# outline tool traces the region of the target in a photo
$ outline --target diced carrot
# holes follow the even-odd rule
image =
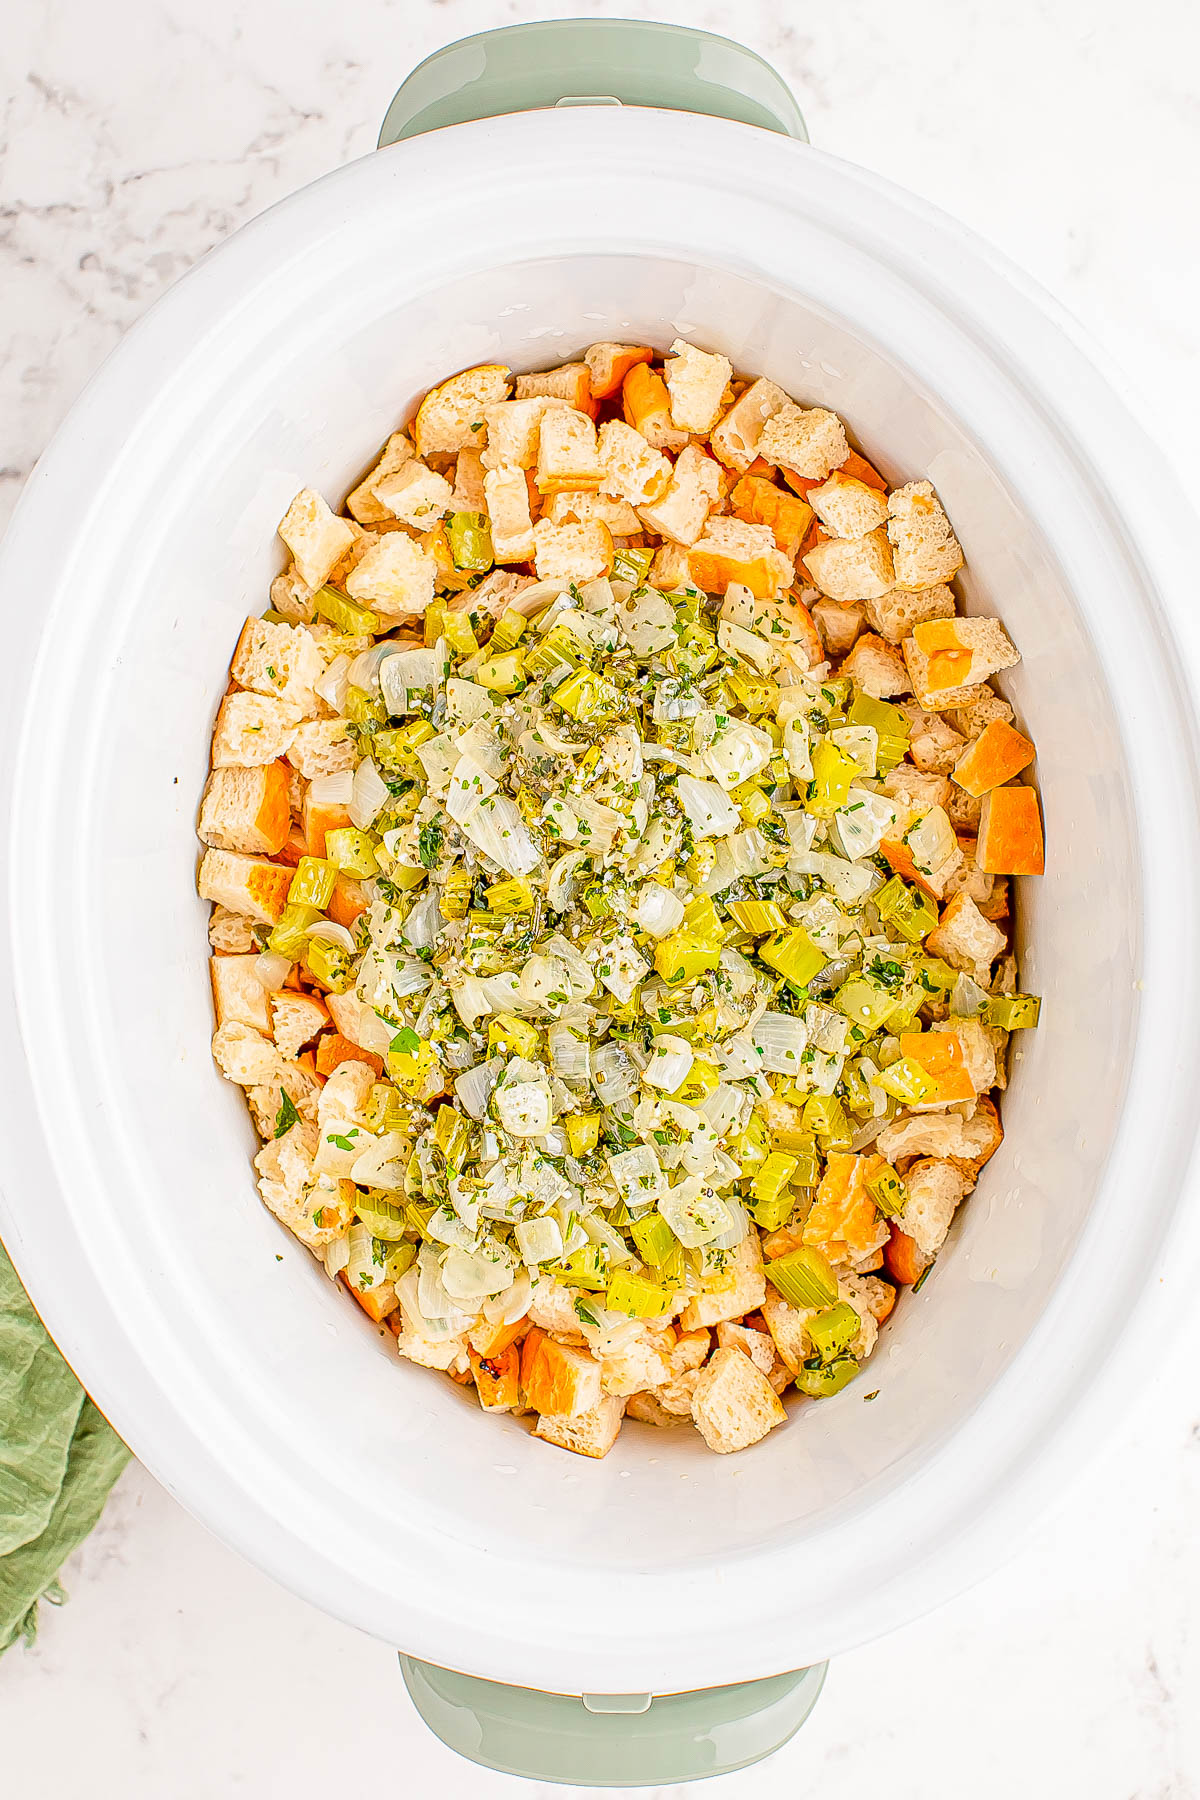
[[[513,1344],[484,1358],[473,1350],[469,1351],[470,1366],[476,1385],[481,1406],[486,1410],[511,1411],[520,1405],[520,1353],[516,1345]]]
[[[859,480],[885,494],[889,485],[873,466],[856,452],[851,451],[840,467],[840,473]]]
[[[351,930],[356,920],[368,907],[367,898],[360,884],[352,878],[340,873],[336,878],[333,892],[327,910],[329,918],[334,922]]]
[[[379,1056],[352,1042],[334,1030],[323,1033],[317,1040],[316,1051],[316,1071],[328,1077],[343,1062],[356,1061],[366,1063],[380,1076],[383,1072],[383,1062]]]
[[[902,1285],[911,1286],[918,1280],[928,1262],[913,1239],[900,1231],[893,1221],[889,1226],[890,1237],[884,1252],[885,1267],[891,1278]]]
[[[977,844],[978,867],[988,874],[1037,875],[1044,873],[1044,844],[1038,799],[1034,789],[1021,783],[996,787],[983,797]]]
[[[788,494],[764,477],[746,474],[737,484],[730,497],[734,515],[748,522],[765,524],[773,531],[777,548],[794,561],[813,518],[812,508],[807,502],[794,495]]]

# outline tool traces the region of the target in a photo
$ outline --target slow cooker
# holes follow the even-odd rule
[[[456,45],[404,84],[380,149],[276,206],[210,254],[146,315],[94,378],[31,477],[4,547],[3,829],[8,858],[1,1233],[52,1335],[133,1451],[197,1517],[285,1585],[403,1651],[410,1691],[437,1731],[468,1756],[512,1772],[599,1783],[679,1780],[741,1766],[784,1740],[813,1702],[827,1657],[910,1620],[995,1565],[1131,1400],[1195,1264],[1196,1221],[1187,1204],[1200,1044],[1197,939],[1188,922],[1198,874],[1196,726],[1166,603],[1190,579],[1193,522],[1151,442],[1056,306],[962,227],[883,181],[807,146],[791,95],[758,58],[699,32],[596,22],[521,28]],[[967,551],[966,609],[1000,613],[1024,656],[1003,687],[1038,746],[1048,872],[1017,895],[1025,985],[1044,996],[1041,1027],[1018,1038],[1004,1111],[1007,1134],[922,1292],[903,1301],[872,1364],[873,1403],[853,1384],[740,1457],[713,1457],[689,1434],[629,1427],[603,1463],[567,1457],[396,1354],[256,1200],[245,1107],[211,1064],[205,909],[195,896],[195,813],[232,646],[280,565],[273,527],[302,484],[339,499],[428,384],[476,361],[545,368],[601,338],[667,345],[678,333],[840,414],[888,479],[931,478]]]

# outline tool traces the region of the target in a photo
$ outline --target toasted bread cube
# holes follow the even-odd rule
[[[740,1348],[718,1348],[701,1374],[692,1399],[691,1414],[695,1424],[711,1450],[723,1454],[743,1449],[763,1438],[787,1417],[784,1407],[765,1376]]]
[[[1008,883],[1006,878],[985,873],[978,868],[976,860],[977,842],[974,834],[965,837],[956,825],[959,844],[963,854],[963,864],[948,885],[948,898],[962,892],[972,899],[985,919],[995,922],[1005,919],[1008,913]],[[978,807],[982,804],[963,795],[963,799]]]
[[[689,433],[707,433],[717,421],[725,391],[732,377],[732,364],[724,355],[704,351],[678,337],[670,346],[670,355],[664,360],[664,376],[670,399],[671,422],[679,429]]]
[[[629,370],[622,385],[622,401],[625,421],[642,435],[651,446],[659,450],[680,451],[688,443],[688,433],[675,426],[671,420],[670,397],[662,376],[645,364],[637,364]]]
[[[809,489],[808,502],[825,528],[835,539],[862,539],[886,524],[888,516],[887,499],[876,489],[861,481],[835,470],[822,485]]]
[[[539,580],[561,579],[581,584],[606,574],[611,566],[614,552],[611,533],[599,520],[586,524],[555,524],[547,519],[539,519],[533,528],[535,569]]]
[[[912,1238],[925,1258],[932,1258],[942,1246],[958,1206],[974,1184],[955,1163],[923,1158],[906,1171],[905,1182],[908,1194],[903,1217],[905,1234]]]
[[[437,564],[434,555],[402,531],[394,531],[382,537],[370,547],[346,579],[346,591],[355,600],[389,618],[424,613],[433,599],[437,574]]]
[[[721,497],[720,469],[717,463],[697,446],[689,445],[677,457],[668,487],[658,500],[644,504],[638,509],[643,524],[649,531],[687,546],[694,544],[704,527],[708,514]]]
[[[946,774],[952,770],[965,746],[963,738],[943,713],[926,711],[914,701],[903,703],[902,710],[910,724],[909,754],[918,768],[924,772]]]
[[[1036,752],[1030,740],[1001,719],[988,724],[953,766],[953,779],[968,793],[977,797],[1011,780],[1033,762]]]
[[[927,480],[909,483],[895,490],[888,500],[889,523],[886,529],[893,545],[897,587],[914,592],[947,581],[963,564],[963,553],[931,484]]]
[[[811,612],[824,646],[831,657],[842,657],[850,651],[862,630],[864,622],[864,607],[859,603],[844,604],[821,598],[812,606]]]
[[[329,1015],[324,1005],[313,995],[282,989],[270,996],[271,1033],[282,1056],[294,1061],[303,1046],[311,1041],[329,1022]]]
[[[757,453],[765,462],[782,466],[809,480],[823,480],[846,460],[850,450],[842,422],[835,413],[822,408],[802,408],[789,400],[766,420],[758,441]]]
[[[713,427],[709,441],[712,452],[720,461],[743,474],[755,460],[762,431],[767,419],[789,403],[788,397],[782,388],[764,378],[759,378],[750,385]]]
[[[417,412],[414,428],[417,453],[424,458],[433,451],[452,454],[466,448],[481,448],[485,429],[484,410],[508,397],[512,371],[501,365],[480,365],[464,371],[433,388],[426,396]]]
[[[542,397],[557,399],[578,410],[591,410],[593,399],[587,362],[577,361],[560,365],[552,370],[516,376],[515,399],[520,400]]]
[[[899,1158],[924,1157],[967,1164],[976,1174],[998,1147],[1003,1135],[995,1108],[987,1100],[980,1100],[975,1113],[970,1119],[964,1119],[956,1112],[937,1112],[899,1117],[887,1125],[876,1140],[880,1153],[893,1163]]]
[[[455,463],[455,474],[450,506],[451,512],[486,512],[483,457],[479,451],[471,449],[460,452]]]
[[[279,535],[287,545],[302,580],[313,589],[321,586],[354,542],[353,528],[343,519],[336,516],[322,497],[313,490],[304,488],[295,496],[278,528]]]
[[[542,395],[503,402],[486,410],[487,444],[481,458],[484,469],[517,468],[531,471],[537,462],[542,420],[548,411],[566,407],[566,401],[560,397]]]
[[[528,485],[521,468],[488,469],[484,477],[484,486],[487,510],[490,519],[493,552],[496,562],[524,562],[532,560],[535,546]]]
[[[302,581],[295,567],[292,563],[288,569],[275,577],[269,589],[271,605],[289,624],[307,624],[312,620],[314,613],[315,590]]]
[[[342,1063],[322,1088],[318,1106],[318,1120],[323,1131],[337,1118],[347,1118],[359,1125],[364,1125],[377,1075],[375,1071],[366,1061],[349,1060]]]
[[[813,1346],[807,1330],[807,1323],[816,1308],[796,1309],[786,1302],[771,1287],[760,1310],[772,1339],[777,1355],[793,1376],[798,1374],[803,1362],[813,1354]]]
[[[265,1140],[271,1139],[285,1123],[284,1102],[286,1098],[304,1123],[316,1124],[316,1101],[320,1091],[320,1081],[310,1070],[298,1062],[289,1062],[281,1059],[268,1081],[245,1089],[245,1096],[259,1136]]]
[[[968,832],[972,838],[976,838],[981,810],[981,800],[966,794],[964,790],[952,785],[952,792],[945,804],[947,812],[957,833]]]
[[[606,398],[616,393],[621,387],[626,375],[635,364],[652,362],[654,353],[649,346],[633,346],[608,342],[591,345],[583,355],[589,374],[591,395],[597,399]]]
[[[366,526],[382,523],[391,516],[387,508],[382,505],[373,492],[375,483],[396,472],[416,454],[412,442],[402,430],[389,437],[377,462],[367,475],[347,496],[346,509],[359,524]]]
[[[204,790],[198,826],[199,838],[213,848],[250,854],[276,854],[282,849],[291,827],[288,793],[288,771],[284,763],[277,762],[255,768],[223,767],[212,771]]]
[[[995,788],[983,797],[980,817],[977,854],[978,867],[986,873],[1016,875],[1039,875],[1044,873],[1044,845],[1039,806],[1035,790],[1021,783]]]
[[[258,943],[254,933],[252,920],[217,903],[214,908],[209,920],[208,935],[211,948],[222,954],[247,954],[258,949]],[[206,859],[230,860],[229,853],[207,851]],[[244,858],[231,858],[240,863],[249,860]]]
[[[948,882],[962,864],[962,854],[943,806],[935,805],[898,826],[880,841],[880,851],[894,872],[914,882],[933,898],[941,902],[945,895]],[[923,776],[923,780],[939,780],[943,778]]]
[[[581,1344],[585,1342],[579,1327],[580,1323],[574,1309],[574,1295],[568,1289],[547,1276],[534,1283],[528,1314],[531,1325],[545,1331],[552,1332],[557,1340]]]
[[[830,598],[840,602],[852,602],[880,596],[891,588],[893,581],[891,553],[886,534],[880,529],[855,540],[830,539],[817,545],[802,558],[804,566],[815,585]]]
[[[575,1417],[596,1407],[602,1398],[601,1365],[587,1350],[559,1342],[543,1333],[531,1332],[526,1338],[522,1356],[521,1379],[524,1401],[535,1412]]]
[[[926,811],[934,807],[946,808],[952,792],[952,785],[948,777],[940,773],[921,771],[906,763],[900,763],[884,777],[883,792],[890,798],[900,802],[912,811]]]
[[[601,491],[637,506],[656,500],[664,494],[672,478],[672,465],[668,458],[649,444],[640,432],[622,420],[608,420],[600,427],[598,449],[603,471]]]
[[[931,710],[942,710],[962,704],[961,694],[966,687],[981,684],[998,671],[1016,664],[1020,659],[998,619],[985,617],[931,620],[915,625],[911,635],[903,641],[902,649],[918,701]]]
[[[406,461],[401,468],[380,478],[375,485],[375,496],[390,515],[413,527],[425,529],[444,516],[450,506],[453,496],[453,485],[442,475],[429,468],[425,463],[414,458]]]
[[[258,954],[239,955],[215,955],[210,958],[210,973],[217,1026],[233,1023],[245,1025],[266,1035],[271,1029],[269,997],[257,972]]]
[[[422,1317],[405,1306],[403,1295],[399,1294],[401,1328],[397,1335],[396,1345],[399,1356],[420,1366],[451,1373],[455,1378],[469,1368],[469,1352],[465,1335],[434,1339],[426,1335],[426,1323]]]
[[[776,549],[773,532],[767,527],[724,516],[711,516],[703,534],[691,548],[688,561],[692,579],[696,586],[709,593],[723,594],[731,583],[742,583],[759,599],[773,598],[792,581],[794,570],[792,563]]]
[[[625,1408],[625,1400],[615,1396],[604,1396],[594,1408],[573,1416],[544,1414],[540,1417],[534,1431],[535,1437],[575,1453],[598,1459],[607,1455],[617,1438]]]
[[[872,1153],[864,1155],[830,1150],[815,1200],[802,1227],[802,1243],[819,1247],[832,1263],[855,1264],[883,1246],[888,1236],[866,1184],[885,1168],[881,1157]]]
[[[972,739],[980,735],[987,725],[998,719],[1011,724],[1014,716],[1011,706],[989,686],[983,685],[964,690],[965,696],[953,710],[957,727],[967,739]]]
[[[648,584],[663,592],[671,592],[687,586],[691,580],[688,549],[684,546],[668,542],[663,544],[656,550],[648,576]]]
[[[225,1079],[247,1088],[271,1081],[278,1071],[280,1059],[276,1046],[259,1030],[244,1023],[231,1021],[219,1026],[212,1038],[212,1055]]]
[[[667,1412],[690,1417],[692,1398],[700,1380],[701,1370],[689,1369],[675,1376],[671,1381],[652,1391],[654,1398]]]
[[[690,1414],[669,1411],[657,1398],[653,1392],[647,1391],[630,1396],[626,1404],[626,1417],[660,1428],[676,1427],[691,1423]]]
[[[312,633],[307,629],[255,618],[248,618],[239,637],[231,665],[231,677],[240,686],[286,702],[302,717],[316,716],[318,704],[313,685],[324,674],[325,664]]]
[[[314,1169],[315,1133],[309,1124],[300,1121],[280,1137],[265,1144],[254,1160],[259,1173],[259,1192],[266,1206],[310,1249],[321,1249],[344,1234],[353,1218],[355,1188],[351,1181],[319,1175]]]
[[[730,496],[731,509],[735,516],[750,523],[766,525],[771,529],[778,549],[794,562],[812,522],[812,508],[805,500],[779,487],[767,477],[755,474],[745,474],[736,484]]]
[[[570,407],[559,407],[550,410],[542,420],[539,436],[536,470],[537,487],[544,494],[598,486],[604,474],[598,451],[596,426],[588,415]]]
[[[481,1407],[489,1411],[514,1411],[520,1406],[519,1377],[520,1352],[515,1343],[485,1357],[469,1348],[470,1364]]]
[[[777,1360],[774,1344],[768,1332],[758,1331],[730,1321],[719,1322],[716,1329],[718,1347],[741,1349],[763,1374],[769,1376]]]
[[[640,533],[642,526],[635,511],[627,502],[592,490],[559,492],[553,495],[543,515],[553,523],[586,523],[597,521],[605,525],[613,537],[631,537]]]
[[[849,677],[870,696],[877,699],[909,692],[910,682],[904,661],[894,648],[875,635],[867,633],[860,636],[842,665],[841,673]]]
[[[953,618],[956,611],[955,597],[949,587],[942,584],[909,593],[896,589],[866,601],[866,616],[871,628],[892,645],[898,645],[911,633],[914,625],[933,619]]]
[[[972,898],[961,890],[946,903],[938,925],[925,939],[927,952],[970,974],[983,987],[989,986],[991,964],[1007,945],[1005,935],[983,917]]]
[[[293,740],[299,720],[297,712],[285,702],[251,691],[240,690],[227,694],[218,712],[212,744],[213,767],[250,767],[273,762],[285,755]]]
[[[349,736],[347,721],[341,718],[307,721],[299,727],[287,755],[287,761],[309,782],[319,776],[353,769],[357,760],[354,740]]]
[[[625,1397],[663,1385],[673,1378],[668,1356],[673,1341],[669,1331],[646,1331],[641,1335],[624,1342],[621,1348],[600,1357],[602,1389],[605,1393]]]
[[[324,858],[326,854],[326,836],[329,831],[343,829],[353,825],[346,807],[314,799],[311,787],[304,792],[301,805],[302,830],[305,842],[305,853],[312,857]]]
[[[536,585],[534,577],[519,574],[508,569],[495,569],[480,582],[478,587],[450,597],[447,603],[448,610],[465,610],[482,618],[499,619],[510,606],[519,607],[519,597],[524,590]]]
[[[680,1316],[681,1329],[688,1333],[728,1320],[740,1318],[760,1306],[766,1291],[760,1243],[757,1232],[751,1231],[731,1254],[722,1280],[691,1299]]]
[[[250,856],[209,849],[202,858],[198,878],[198,892],[201,897],[257,923],[274,925],[279,920],[295,870]]]

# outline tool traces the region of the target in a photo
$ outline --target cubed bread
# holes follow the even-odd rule
[[[997,1041],[992,1030],[977,1017],[951,1018],[933,1021],[928,1035],[932,1038],[939,1034],[949,1036],[957,1045],[962,1067],[966,1072],[976,1096],[984,1094],[997,1083]]]
[[[722,1321],[716,1327],[717,1343],[719,1348],[733,1348],[742,1350],[763,1374],[769,1376],[777,1360],[774,1344],[768,1332],[751,1329],[732,1321]]]
[[[646,1391],[630,1396],[626,1404],[626,1417],[660,1428],[676,1427],[691,1423],[690,1413],[673,1412],[665,1408],[653,1392]]]
[[[460,452],[455,462],[454,483],[451,498],[451,512],[481,513],[486,511],[486,503],[484,483],[484,465],[481,453],[473,448]]]
[[[274,855],[282,849],[291,828],[288,794],[288,769],[283,762],[275,762],[255,768],[224,767],[213,770],[204,789],[197,832],[204,843],[217,849],[244,853]]]
[[[1011,706],[989,686],[981,685],[965,691],[966,695],[953,710],[956,726],[966,738],[972,739],[982,733],[986,726],[997,719],[1011,724],[1014,715]]]
[[[983,917],[972,898],[961,890],[950,898],[942,911],[939,923],[925,940],[926,951],[971,975],[982,987],[989,985],[991,964],[1007,945],[1005,935]]]
[[[280,700],[292,707],[300,717],[315,717],[318,705],[313,685],[324,674],[325,664],[312,633],[302,626],[293,626],[253,617],[247,619],[237,643],[231,665],[231,675],[237,685]]]
[[[469,447],[481,448],[486,430],[484,411],[507,397],[511,381],[511,370],[501,365],[480,365],[460,373],[432,389],[426,396],[417,412],[414,428],[417,452],[424,458],[433,452],[452,454]]]
[[[412,442],[402,430],[390,435],[376,464],[358,485],[347,495],[346,509],[360,525],[368,526],[382,523],[391,516],[387,508],[381,504],[373,492],[374,484],[403,467],[415,454]]]
[[[876,1141],[880,1153],[893,1163],[902,1158],[922,1157],[968,1163],[976,1174],[998,1147],[1003,1136],[995,1106],[981,1098],[971,1119],[965,1119],[955,1112],[935,1112],[900,1117],[885,1126]]]
[[[945,808],[951,793],[951,783],[948,777],[937,773],[921,771],[903,761],[887,774],[883,782],[883,791],[890,798],[898,801],[913,811],[925,811],[932,807]]]
[[[635,510],[625,501],[594,490],[561,491],[552,496],[542,515],[554,523],[588,523],[597,520],[606,527],[614,538],[636,536],[643,528]]]
[[[412,458],[396,471],[383,476],[376,482],[374,490],[377,499],[390,515],[415,528],[426,529],[442,518],[449,509],[453,498],[453,485],[442,475],[431,469],[423,462]]]
[[[355,744],[348,731],[347,721],[341,718],[306,721],[298,728],[287,754],[287,761],[309,782],[319,776],[353,770],[357,759]]]
[[[322,1087],[317,1116],[322,1129],[326,1129],[334,1117],[349,1118],[359,1125],[365,1124],[370,1105],[372,1090],[377,1078],[375,1070],[365,1061],[348,1060],[341,1063]]]
[[[246,1023],[231,1021],[219,1026],[212,1038],[212,1054],[221,1072],[227,1080],[244,1087],[258,1086],[270,1081],[276,1074],[280,1059],[276,1046],[264,1033]]]
[[[542,1414],[534,1430],[534,1435],[542,1440],[578,1454],[597,1459],[607,1456],[619,1433],[626,1402],[621,1397],[605,1395],[593,1408],[573,1416]]]
[[[606,574],[611,566],[614,552],[612,538],[606,526],[596,520],[586,524],[555,524],[543,517],[533,527],[535,571],[539,580],[559,579],[582,584]]]
[[[482,464],[485,469],[512,468],[531,471],[537,463],[541,424],[546,412],[567,405],[564,399],[550,395],[542,395],[503,402],[486,410],[487,444],[482,453]]]
[[[222,904],[216,904],[209,919],[208,934],[211,947],[220,954],[246,954],[259,949],[252,920],[243,914],[232,911]],[[230,859],[230,853],[206,851],[206,859],[215,858],[243,863],[251,859],[237,857]]]
[[[935,805],[910,816],[899,828],[882,839],[879,850],[894,872],[914,882],[940,903],[945,896],[947,884],[962,863],[962,853],[943,806]],[[944,778],[921,777],[928,782]]]
[[[977,852],[978,866],[986,873],[1016,875],[1039,875],[1044,873],[1044,853],[1042,827],[1037,795],[1033,788],[1022,784],[1012,784],[993,789],[982,797]]]
[[[691,580],[688,551],[685,546],[668,542],[663,544],[656,550],[648,576],[648,584],[663,592],[671,592],[687,586]]]
[[[296,568],[304,582],[313,589],[321,586],[355,541],[353,528],[343,519],[334,514],[322,497],[313,490],[305,488],[296,495],[279,525],[278,532],[290,551]]]
[[[315,1134],[310,1126],[300,1121],[277,1139],[269,1140],[255,1157],[260,1195],[270,1211],[310,1249],[320,1250],[344,1234],[354,1215],[355,1186],[348,1180],[320,1176],[313,1169]]]
[[[295,872],[293,868],[275,864],[260,858],[209,848],[202,859],[198,877],[198,890],[200,897],[256,923],[272,925],[278,922]]]
[[[602,1399],[601,1365],[586,1349],[563,1343],[535,1330],[526,1337],[522,1350],[521,1381],[524,1403],[533,1411],[572,1418],[595,1408]]]
[[[925,1257],[933,1257],[941,1247],[958,1206],[974,1183],[956,1164],[948,1161],[922,1159],[910,1167],[904,1178],[907,1194],[903,1217],[904,1233],[912,1238]]]
[[[525,476],[520,468],[488,469],[483,480],[487,509],[490,520],[494,556],[497,562],[525,562],[533,559],[534,541],[529,491]]]
[[[922,705],[934,711],[961,705],[963,689],[984,683],[990,676],[1017,663],[1021,659],[997,618],[983,617],[960,617],[919,622],[901,645],[915,694]]]
[[[931,773],[946,774],[952,770],[965,747],[964,739],[944,713],[927,711],[913,701],[903,703],[902,710],[909,724],[909,755],[920,770]]]
[[[598,486],[604,473],[598,450],[596,427],[589,415],[570,407],[557,407],[547,412],[541,421],[536,464],[536,478],[538,489],[543,495]]]
[[[714,515],[709,518],[703,534],[690,549],[688,559],[691,578],[696,586],[708,593],[723,594],[731,583],[742,583],[758,599],[773,598],[792,581],[794,571],[792,563],[776,548],[773,534],[767,526],[750,524],[735,518]]]
[[[588,347],[583,356],[589,375],[591,395],[596,399],[608,398],[619,391],[628,372],[635,364],[652,362],[654,353],[650,346],[634,346],[609,342],[601,342]]]
[[[245,1088],[245,1095],[260,1138],[269,1139],[289,1125],[293,1108],[303,1122],[316,1123],[316,1103],[320,1090],[320,1082],[316,1075],[299,1063],[280,1060],[269,1080],[262,1084]]]
[[[270,1031],[282,1056],[288,1059],[295,1059],[303,1046],[310,1042],[329,1022],[329,1014],[321,1001],[312,995],[282,988],[270,996]]]
[[[271,606],[288,624],[307,624],[313,619],[315,610],[315,590],[303,582],[294,564],[290,564],[287,570],[276,576],[271,583],[269,591]]]
[[[212,743],[212,762],[214,767],[251,767],[275,761],[286,754],[294,738],[299,719],[296,710],[286,702],[253,691],[237,690],[226,695],[218,712]]]
[[[864,621],[864,607],[859,603],[841,604],[823,597],[812,605],[811,614],[820,634],[823,645],[831,657],[842,657],[849,652],[863,629]]]
[[[835,538],[853,540],[863,538],[885,525],[888,517],[887,499],[878,490],[857,479],[835,470],[823,484],[808,491],[807,500],[826,530]]]
[[[915,481],[896,489],[888,499],[889,520],[887,530],[893,546],[897,587],[916,592],[949,580],[963,564],[963,553],[931,484],[927,481]]]
[[[741,1349],[721,1348],[715,1351],[702,1373],[692,1398],[691,1416],[710,1449],[721,1454],[741,1450],[765,1437],[775,1426],[785,1421],[787,1412],[765,1376]]]
[[[678,453],[688,442],[688,434],[675,426],[671,418],[670,397],[663,376],[646,364],[637,364],[629,370],[622,384],[622,405],[625,421],[642,435],[654,448]]]
[[[910,593],[897,589],[865,601],[866,618],[873,630],[891,644],[898,645],[910,635],[915,625],[933,619],[953,618],[956,612],[956,602],[952,589],[942,584]]]
[[[954,764],[953,779],[968,793],[977,797],[1011,780],[1033,762],[1035,754],[1034,746],[1025,736],[1003,720],[997,719],[988,724]]]
[[[952,791],[946,803],[946,810],[957,833],[967,832],[974,839],[977,835],[982,803],[980,799],[969,795],[952,783]]]
[[[210,974],[214,1003],[214,1010],[218,1026],[234,1023],[246,1025],[263,1034],[270,1033],[271,1025],[268,993],[258,974],[258,954],[215,955],[210,958]]]
[[[752,1230],[729,1256],[722,1278],[691,1299],[680,1316],[680,1328],[688,1334],[722,1321],[740,1318],[760,1306],[766,1291],[760,1243],[757,1233]]]
[[[392,531],[372,545],[346,579],[346,591],[355,600],[388,618],[424,613],[433,600],[437,575],[436,556],[402,531]]]
[[[697,446],[688,444],[680,453],[675,463],[668,487],[658,500],[642,504],[638,509],[642,523],[648,530],[672,541],[691,546],[700,535],[710,511],[721,497],[720,469],[717,463]]]
[[[813,1346],[807,1330],[807,1323],[816,1309],[796,1309],[784,1300],[770,1287],[760,1310],[779,1357],[794,1376],[798,1373],[804,1361],[813,1354]]]
[[[858,540],[831,539],[817,544],[803,558],[803,564],[815,586],[830,598],[842,602],[860,601],[886,593],[893,584],[893,576],[890,547],[885,532],[877,530]]]
[[[757,453],[763,460],[777,466],[785,466],[805,479],[822,481],[844,462],[849,452],[849,446],[842,422],[835,413],[822,408],[804,408],[788,401],[767,418],[758,440]]]
[[[747,473],[736,483],[730,495],[730,508],[735,516],[749,523],[766,525],[772,532],[777,548],[794,563],[812,523],[812,510],[807,501],[781,487],[765,476]]]
[[[670,399],[671,421],[678,429],[690,433],[707,433],[717,421],[725,391],[732,377],[732,364],[724,355],[704,351],[680,338],[676,338],[664,363],[664,376]]]
[[[532,1325],[552,1334],[560,1341],[584,1342],[574,1304],[575,1296],[570,1290],[548,1276],[539,1279],[534,1283],[527,1315]]]
[[[662,452],[650,445],[642,434],[623,420],[606,420],[599,429],[598,452],[602,468],[601,491],[637,506],[652,502],[666,491],[672,476],[672,463]]]
[[[848,677],[868,695],[876,699],[904,694],[909,691],[910,683],[904,661],[895,649],[874,633],[860,635],[842,665],[841,673]]]
[[[534,578],[505,569],[494,569],[482,580],[477,588],[451,596],[446,603],[448,611],[465,610],[481,619],[498,619],[511,606],[521,609],[519,597],[523,591],[535,585]]]
[[[580,410],[591,410],[592,396],[589,371],[586,362],[574,361],[546,371],[516,376],[515,398],[519,400],[543,397],[554,398]]]
[[[711,432],[709,440],[712,452],[720,461],[742,473],[746,472],[757,456],[760,439],[766,420],[790,403],[787,394],[776,383],[760,377],[750,385],[720,419]]]
[[[669,1332],[646,1331],[640,1336],[622,1342],[621,1347],[600,1356],[602,1389],[605,1393],[625,1397],[663,1385],[673,1378],[667,1354],[672,1341]]]

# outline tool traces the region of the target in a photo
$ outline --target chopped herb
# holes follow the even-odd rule
[[[299,1119],[299,1112],[286,1092],[281,1092],[281,1104],[276,1116],[273,1136],[277,1139],[284,1135]]]

